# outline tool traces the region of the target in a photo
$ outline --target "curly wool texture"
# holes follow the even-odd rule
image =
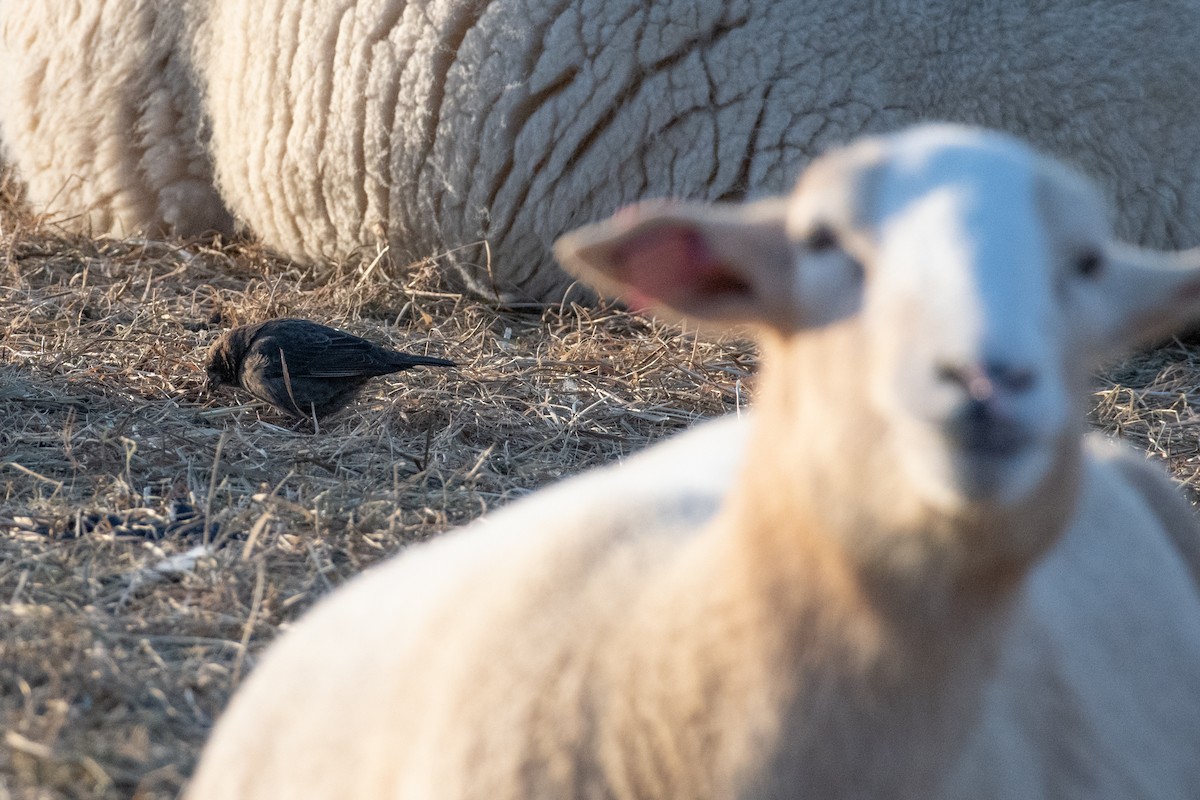
[[[889,130],[923,119],[963,121],[1014,132],[1099,178],[1118,211],[1118,234],[1148,245],[1174,247],[1200,243],[1198,159],[1200,70],[1193,47],[1200,38],[1200,4],[1180,1],[1149,4],[1074,0],[1018,9],[1001,0],[970,4],[849,2],[581,0],[260,0],[7,1],[1,8],[0,62],[20,77],[0,90],[0,131],[9,157],[27,178],[35,207],[97,232],[225,230],[232,224],[213,188],[210,159],[225,207],[273,248],[302,261],[340,260],[388,244],[399,262],[445,253],[467,287],[511,300],[559,298],[571,281],[552,261],[548,246],[557,235],[640,198],[662,195],[718,201],[782,191],[811,156],[862,133]]]
[[[204,138],[200,93],[189,58],[190,14],[183,3],[156,3],[149,0],[62,1],[44,2],[6,2],[0,6],[0,60],[5,78],[0,83],[0,135],[6,156],[21,169],[35,210],[53,212],[70,229],[96,234],[128,235],[136,233],[193,235],[208,231],[229,232],[234,224],[216,189]]]

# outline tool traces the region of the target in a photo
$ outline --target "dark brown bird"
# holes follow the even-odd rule
[[[275,319],[261,323],[237,327],[226,332],[210,348],[206,366],[210,391],[224,385],[240,386],[258,399],[291,416],[305,418],[327,415],[347,405],[371,378],[420,366],[455,367],[455,363],[447,360],[398,352],[345,332],[303,319]]]

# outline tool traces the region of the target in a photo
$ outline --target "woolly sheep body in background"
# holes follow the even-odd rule
[[[188,792],[191,800],[293,798],[872,798],[1063,798],[1176,800],[1200,786],[1200,597],[1197,519],[1166,475],[1135,453],[1086,430],[1085,397],[1094,360],[1200,317],[1200,253],[1160,255],[1108,242],[1101,203],[1084,181],[1004,136],[938,126],[851,146],[814,163],[791,199],[740,206],[645,203],[562,239],[557,252],[600,290],[625,289],[710,322],[757,324],[764,359],[753,413],[706,424],[620,464],[576,477],[373,569],[319,604],[270,649],[217,725]],[[952,412],[975,401],[1000,431],[999,444],[961,445]],[[982,364],[982,386],[947,368]],[[1017,420],[1022,446],[1004,445],[1009,419]]]
[[[132,235],[136,233],[194,235],[209,231],[232,232],[233,222],[217,192],[203,137],[200,95],[190,65],[192,15],[182,2],[161,3],[150,0],[7,0],[0,4],[0,140],[5,155],[19,167],[36,210],[51,209],[68,228],[96,234]]]
[[[1118,212],[1118,233],[1147,245],[1173,247],[1200,243],[1200,61],[1200,4],[1193,0],[1150,3],[1080,0],[1016,7],[1003,0],[961,4],[930,0],[899,4],[772,0],[571,0],[552,4],[519,0],[213,0],[209,2],[10,0],[1,6],[0,62],[22,75],[18,88],[0,90],[0,122],[9,156],[31,183],[32,204],[97,230],[227,228],[228,219],[208,188],[201,115],[212,119],[212,159],[226,205],[268,245],[300,260],[340,259],[387,242],[400,262],[447,251],[469,287],[512,300],[557,298],[569,282],[547,254],[555,236],[637,198],[662,195],[711,200],[781,192],[805,161],[833,143],[929,118],[968,122],[1015,132],[1101,179]],[[171,124],[159,125],[128,111],[173,91]],[[152,143],[168,188],[146,179],[144,149]],[[478,243],[490,242],[490,275]],[[90,152],[109,154],[90,165]]]

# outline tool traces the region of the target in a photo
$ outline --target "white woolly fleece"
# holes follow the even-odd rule
[[[444,253],[471,288],[513,300],[559,298],[570,281],[548,255],[554,237],[638,198],[667,195],[710,201],[781,192],[809,158],[836,143],[929,118],[966,122],[1014,132],[1100,179],[1119,214],[1118,234],[1146,245],[1173,247],[1200,243],[1199,62],[1200,6],[1183,0],[1136,4],[1115,0],[1073,0],[1016,7],[1004,0],[971,3],[786,0],[490,0],[211,0],[7,0],[0,8],[0,58],[6,79],[0,87],[0,124],[7,154],[30,183],[30,201],[73,227],[103,232],[226,230],[232,223],[213,189],[210,158],[225,206],[272,248],[305,261],[340,259],[388,243],[399,262]]]

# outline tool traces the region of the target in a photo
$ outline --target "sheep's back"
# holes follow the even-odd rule
[[[732,420],[702,427],[614,469],[597,470],[551,488],[462,530],[422,545],[365,573],[317,605],[274,645],[232,701],[211,738],[188,796],[192,798],[363,797],[390,798],[461,797],[518,798],[534,795],[557,781],[611,780],[594,767],[598,748],[584,743],[604,709],[604,679],[597,664],[613,655],[604,651],[628,625],[650,575],[667,567],[716,510],[740,453],[740,425]]]
[[[769,113],[765,97],[779,77],[789,9],[760,1],[754,9],[719,3],[574,2],[545,3],[510,0],[409,3],[380,0],[275,0],[262,3],[220,2],[212,20],[214,46],[207,74],[220,182],[236,213],[273,245],[300,259],[335,259],[388,243],[401,262],[448,251],[469,285],[488,294],[541,298],[560,293],[569,281],[548,255],[555,236],[639,197],[667,194],[690,197],[738,197],[750,187],[778,192],[794,178],[796,158],[780,151],[791,114]],[[770,147],[772,154],[753,161],[748,157]]]

